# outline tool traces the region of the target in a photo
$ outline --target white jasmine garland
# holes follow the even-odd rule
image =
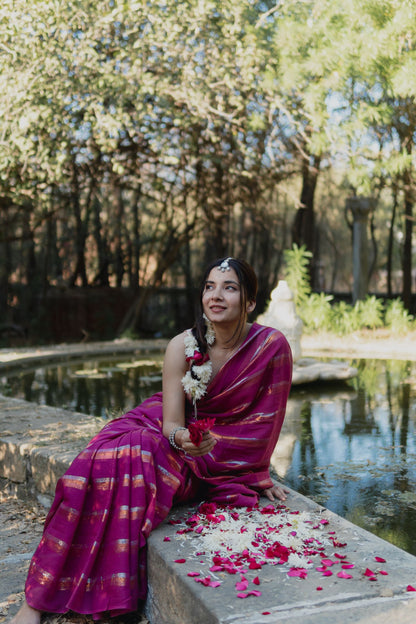
[[[204,361],[196,339],[191,330],[186,330],[184,339],[185,356],[191,360],[190,370],[186,372],[181,381],[186,393],[192,397],[194,405],[196,401],[200,399],[206,393],[206,389],[211,378],[212,372],[212,364],[209,359]],[[211,323],[204,314],[204,317],[207,327],[205,338],[208,344],[211,345],[215,342],[215,333]],[[198,357],[202,360],[202,364],[198,364]]]
[[[200,399],[205,394],[208,383],[211,376],[212,366],[210,360],[199,366],[192,365],[192,369],[198,378],[192,377],[191,371],[188,371],[182,379],[182,384],[186,393],[191,395],[194,402]]]

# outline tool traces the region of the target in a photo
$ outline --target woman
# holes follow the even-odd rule
[[[43,537],[32,559],[26,584],[26,601],[12,622],[16,624],[37,624],[42,612],[64,613],[69,610],[93,615],[94,619],[134,611],[146,594],[146,540],[149,534],[166,516],[174,503],[206,498],[225,504],[253,506],[262,492],[271,500],[286,498],[285,490],[271,482],[268,464],[281,429],[291,382],[292,360],[289,346],[283,335],[276,330],[247,322],[247,315],[254,310],[257,291],[257,279],[251,267],[242,260],[227,258],[216,261],[206,270],[199,299],[203,313],[193,329],[182,333],[171,340],[166,350],[163,373],[163,393],[156,394],[122,417],[109,422],[79,455],[58,483],[54,501],[46,521]]]

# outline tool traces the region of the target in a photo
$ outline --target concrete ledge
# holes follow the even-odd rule
[[[260,576],[262,596],[238,599],[235,588],[236,576],[217,571],[221,584],[218,588],[204,587],[186,574],[196,568],[204,575],[209,576],[210,556],[195,559],[190,549],[186,552],[186,544],[179,543],[176,534],[178,528],[167,521],[151,533],[148,545],[149,592],[146,609],[150,624],[262,624],[293,621],[304,624],[351,623],[370,624],[372,617],[379,624],[395,622],[402,624],[413,622],[416,604],[413,593],[406,591],[408,585],[416,586],[416,557],[411,555],[350,523],[291,490],[287,503],[289,509],[323,514],[328,520],[338,539],[348,545],[342,551],[354,565],[353,578],[348,580],[334,576],[322,578],[316,570],[311,571],[305,579],[287,577],[288,567],[266,565],[259,571],[248,571],[246,575],[250,581],[256,574]],[[30,486],[36,493],[51,495],[58,477],[87,442],[102,426],[100,419],[53,408],[37,406],[27,402],[0,396],[0,475]],[[375,567],[374,555],[382,556],[387,562],[382,564],[388,575],[378,575],[376,581],[370,582],[364,575],[365,569]],[[23,591],[26,565],[19,565],[19,571],[14,580],[14,592]],[[10,551],[0,561],[0,586],[3,585],[1,575],[10,569]],[[174,509],[170,517],[174,519],[186,517],[191,511],[190,506]],[[174,563],[178,556],[187,558],[185,564]],[[322,591],[317,591],[317,586],[322,586]]]
[[[302,622],[302,624],[367,623],[369,615],[377,617],[377,622],[392,623],[387,615],[389,611],[396,613],[394,622],[405,623],[408,615],[413,617],[416,600],[412,600],[413,594],[406,591],[407,585],[416,583],[416,558],[400,549],[332,513],[292,490],[287,502],[287,508],[294,510],[319,513],[328,520],[338,539],[348,544],[342,551],[355,566],[352,579],[339,579],[336,574],[325,579],[315,570],[309,571],[307,579],[291,578],[287,576],[288,567],[265,565],[261,570],[249,571],[244,575],[249,581],[256,576],[260,577],[262,597],[237,598],[235,584],[241,577],[220,572],[215,574],[223,582],[219,588],[204,587],[187,576],[188,572],[197,569],[202,577],[210,575],[211,557],[189,558],[185,564],[174,564],[175,558],[188,556],[186,550],[179,550],[178,541],[175,537],[177,526],[166,523],[152,532],[149,541],[149,583],[151,590],[148,597],[147,612],[150,622],[157,624],[193,624],[200,622],[211,624],[266,624],[272,622]],[[364,576],[365,569],[379,566],[374,559],[375,554],[387,560],[382,564],[388,575],[378,577],[374,583]],[[189,508],[173,510],[170,518],[175,519],[190,513]],[[169,542],[164,541],[165,537],[171,537]],[[317,591],[317,586],[322,586],[322,591]]]
[[[102,419],[96,417],[47,406],[41,406],[21,400],[0,396],[0,476],[21,484],[31,485],[39,493],[53,496],[57,480],[75,457],[101,428],[104,423]]]

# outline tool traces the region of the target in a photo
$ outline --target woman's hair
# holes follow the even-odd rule
[[[208,346],[205,339],[206,328],[206,324],[202,314],[203,308],[202,300],[205,289],[207,279],[212,269],[220,266],[223,262],[227,263],[229,267],[233,269],[237,275],[240,287],[240,316],[239,323],[235,332],[230,341],[232,346],[239,340],[246,321],[246,316],[247,304],[256,301],[258,285],[257,277],[252,267],[246,261],[230,257],[226,257],[213,261],[206,269],[201,282],[199,297],[200,315],[195,324],[193,331],[202,353],[206,353]]]

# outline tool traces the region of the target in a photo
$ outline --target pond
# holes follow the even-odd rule
[[[411,553],[416,555],[416,363],[400,361],[354,360],[348,363],[358,368],[358,377],[348,383],[295,387],[291,391],[285,423],[271,465],[281,481],[343,517]],[[103,361],[73,362],[63,365],[0,374],[0,393],[38,403],[52,405],[105,418],[118,416],[161,388],[162,356],[152,354],[151,359],[115,359]]]

